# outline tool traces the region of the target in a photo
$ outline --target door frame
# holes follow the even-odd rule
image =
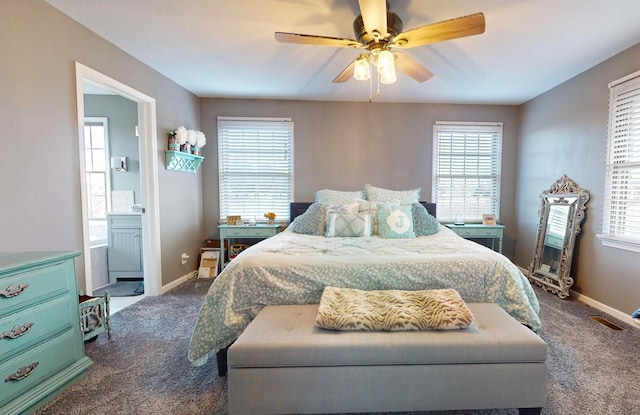
[[[138,104],[141,200],[146,212],[142,215],[143,235],[143,260],[145,295],[155,296],[160,293],[162,271],[161,259],[158,176],[156,106],[156,99],[149,96],[80,63],[75,61],[79,146],[83,239],[86,293],[91,295],[93,291],[89,229],[88,225],[87,186],[85,174],[84,127],[84,81],[112,91]]]

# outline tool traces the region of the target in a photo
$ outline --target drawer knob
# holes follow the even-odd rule
[[[14,339],[19,337],[27,333],[33,325],[35,323],[27,322],[22,325],[16,325],[12,330],[6,331],[0,334],[0,339]]]
[[[5,378],[5,382],[15,381],[19,381],[24,379],[33,373],[34,369],[39,365],[39,361],[35,361],[28,365],[20,367],[17,372],[11,374]]]
[[[18,295],[23,293],[29,286],[29,284],[27,283],[21,283],[17,285],[18,286],[11,284],[13,285],[8,286],[5,290],[0,290],[0,296],[7,298],[14,297]]]

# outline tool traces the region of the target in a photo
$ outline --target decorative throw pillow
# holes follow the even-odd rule
[[[318,235],[324,235],[325,223],[325,210],[323,205],[319,203],[312,203],[304,213],[296,217],[290,225],[289,228],[293,232],[301,234]]]
[[[370,214],[364,213],[353,214],[349,213],[330,213],[327,225],[326,237],[360,237],[371,236],[372,222]]]
[[[374,187],[366,183],[364,191],[367,200],[391,204],[397,200],[402,205],[408,205],[419,202],[420,194],[420,188],[398,191],[375,187]]]
[[[437,233],[439,230],[440,225],[436,218],[432,216],[422,204],[418,203],[414,203],[412,206],[412,210],[414,230],[416,237],[431,235]]]
[[[325,226],[331,212],[332,213],[346,213],[357,214],[359,209],[359,203],[350,203],[352,204],[338,205],[329,205],[327,204],[323,205],[324,212],[324,218]]]
[[[364,199],[365,197],[363,191],[340,191],[325,189],[315,192],[315,202],[324,204],[337,205],[342,205],[355,203],[359,199]]]
[[[371,214],[372,218],[372,235],[378,235],[378,223],[377,216],[378,206],[384,203],[372,201],[361,199],[358,200],[360,214],[361,213],[367,213]],[[387,204],[392,205],[400,205],[400,200],[395,199],[388,202]]]
[[[393,206],[387,205],[380,205],[377,213],[378,223],[378,233],[381,237],[388,238],[412,238],[416,236],[414,232],[413,225],[412,206],[410,205]]]

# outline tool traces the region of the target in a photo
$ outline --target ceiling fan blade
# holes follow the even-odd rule
[[[419,82],[423,82],[429,79],[435,75],[416,60],[405,54],[400,52],[392,52],[395,57],[395,66],[396,68],[414,79]]]
[[[275,38],[277,42],[284,43],[303,44],[349,48],[361,48],[365,46],[356,40],[312,35],[280,32],[275,32]]]
[[[364,26],[368,34],[372,35],[375,39],[384,39],[387,35],[387,15],[386,0],[359,0],[359,5]],[[373,33],[377,31],[379,34],[378,38]]]
[[[346,82],[352,78],[354,74],[355,68],[355,66],[357,59],[356,59],[350,63],[332,82],[335,83],[341,83]]]
[[[456,18],[432,24],[426,25],[401,33],[393,39],[392,46],[400,48],[410,48],[457,38],[480,34],[485,31],[485,20],[483,12]]]

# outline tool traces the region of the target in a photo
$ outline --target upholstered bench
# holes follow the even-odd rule
[[[313,327],[318,305],[266,306],[228,350],[228,389],[229,411],[231,415],[370,412],[448,410],[501,408],[520,408],[520,413],[538,414],[545,404],[547,391],[546,344],[539,336],[520,324],[496,304],[468,304],[475,317],[474,325],[464,330],[383,332],[363,331],[331,331]]]

